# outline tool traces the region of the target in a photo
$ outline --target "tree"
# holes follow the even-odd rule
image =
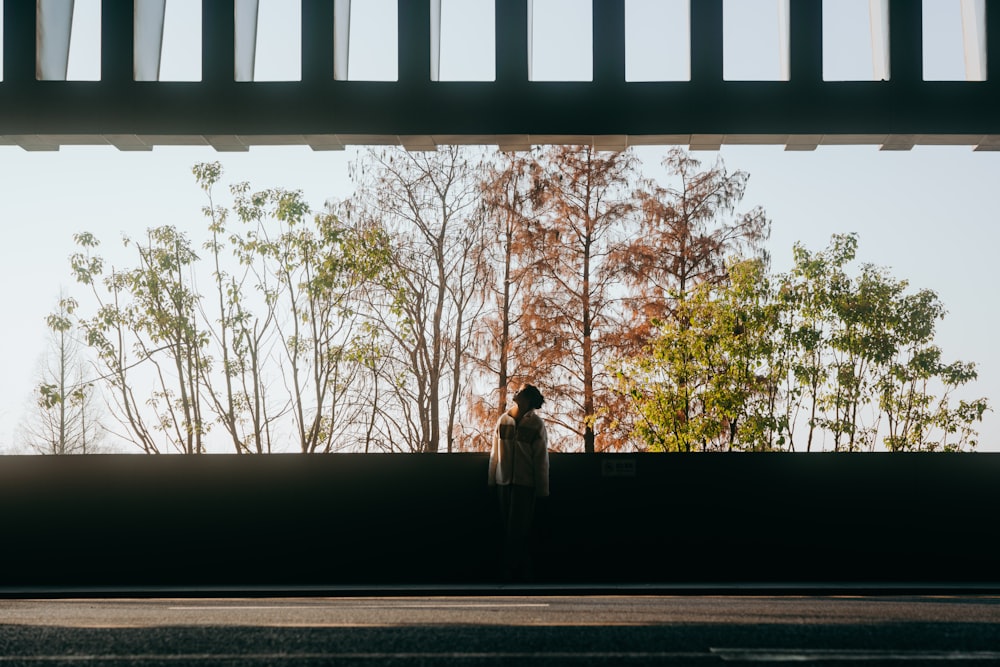
[[[553,146],[537,158],[533,198],[536,212],[525,231],[533,256],[521,286],[524,296],[522,363],[532,370],[535,382],[554,406],[546,409],[552,421],[582,439],[584,452],[592,453],[612,443],[598,442],[599,435],[609,434],[613,417],[606,408],[614,398],[608,363],[617,353],[609,338],[620,328],[620,312],[615,291],[621,280],[621,265],[613,260],[622,245],[625,222],[633,207],[627,187],[635,171],[635,160],[631,152],[599,152],[588,146]]]
[[[74,331],[72,317],[78,305],[75,300],[64,295],[58,301],[57,309],[46,320],[50,336],[49,352],[35,391],[33,412],[20,427],[20,437],[26,447],[40,454],[86,454],[100,452],[105,436],[98,394],[94,382],[87,379],[79,342]]]
[[[965,362],[943,363],[941,350],[933,344],[934,324],[945,313],[936,295],[928,289],[909,294],[907,282],[894,279],[884,269],[864,264],[855,278],[846,271],[855,254],[858,240],[852,235],[838,235],[824,251],[812,253],[797,245],[791,273],[769,277],[759,259],[729,266],[730,284],[701,284],[678,301],[672,318],[657,323],[656,334],[643,352],[626,362],[621,369],[622,392],[631,400],[639,417],[637,431],[651,449],[674,451],[795,449],[794,431],[801,420],[808,428],[806,451],[812,450],[816,434],[830,434],[835,451],[873,450],[879,442],[887,450],[958,450],[976,445],[973,426],[989,408],[985,398],[950,404],[952,390],[976,378],[974,365]]]
[[[948,400],[954,389],[977,378],[974,364],[963,362],[943,363],[941,350],[933,343],[936,322],[944,317],[945,309],[934,292],[926,289],[908,294],[909,282],[891,277],[886,270],[867,263],[861,266],[858,277],[851,277],[845,268],[857,256],[857,235],[835,235],[826,251],[812,253],[796,245],[794,269],[783,279],[801,314],[792,344],[796,350],[798,375],[809,383],[804,395],[810,404],[808,451],[812,445],[812,430],[822,427],[832,435],[835,450],[868,450],[875,446],[881,433],[883,445],[891,450],[959,449],[976,444],[973,426],[990,407],[984,398],[961,402],[952,408]]]
[[[238,246],[241,253],[258,255],[266,264],[260,276],[265,282],[270,279],[274,287],[266,292],[265,299],[283,307],[284,316],[274,319],[281,342],[283,373],[290,395],[290,407],[299,448],[305,453],[328,452],[335,448],[338,438],[356,425],[357,409],[347,404],[352,378],[358,367],[351,355],[352,340],[359,322],[354,311],[354,292],[367,268],[368,256],[358,252],[359,246],[346,247],[348,232],[334,215],[312,215],[300,192],[272,189],[250,194],[245,186],[238,186],[236,206],[243,220],[258,225]]]
[[[739,256],[767,259],[763,244],[770,235],[770,223],[761,207],[757,207],[746,213],[736,214],[736,208],[743,199],[749,175],[741,170],[729,174],[720,160],[711,168],[702,170],[701,163],[680,148],[673,148],[664,159],[663,164],[669,175],[679,180],[678,187],[666,187],[647,179],[636,193],[638,210],[637,229],[615,260],[622,266],[631,292],[628,302],[633,321],[627,335],[633,351],[641,347],[651,333],[650,324],[654,321],[662,321],[671,316],[678,300],[700,284],[721,285],[728,280],[727,260]]]
[[[77,281],[89,286],[99,309],[95,316],[78,320],[90,346],[96,350],[116,410],[115,415],[127,432],[123,437],[136,443],[147,453],[160,453],[164,448],[155,432],[163,433],[169,447],[185,453],[205,452],[203,437],[210,424],[203,413],[199,379],[209,361],[205,354],[206,334],[198,325],[196,314],[200,297],[191,287],[190,267],[197,258],[186,236],[169,225],[147,230],[146,242],[140,244],[125,236],[123,244],[137,248],[137,267],[103,275],[104,261],[90,252],[100,244],[90,233],[80,233],[74,237],[81,249],[70,258]],[[147,373],[142,384],[155,387],[145,401],[134,394],[134,368],[140,365],[146,366]],[[146,406],[153,410],[152,420],[146,413]]]
[[[670,319],[654,321],[655,334],[642,352],[619,367],[622,393],[629,398],[638,417],[634,428],[650,449],[661,451],[721,451],[746,450],[767,451],[784,448],[788,423],[781,410],[781,387],[789,366],[776,338],[782,307],[773,300],[771,286],[762,260],[744,260],[728,266],[729,284],[702,283],[690,290],[685,298],[678,301]]]
[[[276,188],[253,191],[247,182],[230,186],[237,227],[229,226],[228,210],[214,205],[212,190],[223,174],[219,163],[205,163],[193,168],[196,178],[210,199],[205,211],[212,237],[204,246],[212,253],[217,303],[216,320],[209,325],[223,363],[224,381],[218,390],[218,378],[206,373],[202,381],[220,422],[226,427],[237,451],[270,452],[276,436],[274,426],[279,417],[291,415],[297,448],[304,453],[330,452],[352,444],[363,421],[364,404],[356,384],[365,365],[359,355],[358,337],[366,337],[357,309],[358,293],[365,280],[379,271],[384,258],[376,254],[379,244],[342,224],[333,212],[313,213],[300,192]],[[284,402],[274,402],[275,384],[283,382],[287,392]],[[228,243],[230,257],[223,257]]]
[[[469,361],[473,369],[482,375],[488,389],[485,394],[476,391],[470,395],[470,417],[478,426],[471,447],[479,449],[489,448],[492,428],[508,404],[508,390],[512,384],[533,379],[536,373],[519,352],[526,345],[526,332],[522,329],[524,296],[535,249],[527,232],[531,228],[533,212],[532,199],[538,196],[539,166],[533,156],[498,152],[484,170],[480,187],[487,228],[485,253],[486,271],[483,281],[484,303],[488,308],[478,320]]]
[[[273,426],[284,406],[272,406],[270,399],[271,379],[268,368],[276,337],[277,307],[277,288],[272,282],[265,257],[255,250],[255,237],[263,232],[259,209],[241,200],[234,208],[240,223],[253,227],[248,236],[228,229],[228,210],[214,203],[213,189],[223,175],[221,164],[216,162],[196,164],[192,171],[208,198],[208,204],[204,209],[211,238],[203,246],[212,256],[214,285],[216,290],[218,327],[209,327],[222,359],[223,387],[218,389],[210,374],[203,374],[202,381],[219,419],[229,436],[236,452],[270,453],[274,440]],[[244,198],[248,185],[240,184],[231,188],[234,195]],[[224,255],[226,241],[231,245],[231,256]],[[251,299],[255,292],[258,299]]]
[[[206,268],[187,235],[168,225],[149,230],[141,243],[125,237],[125,246],[136,249],[136,266],[105,272],[105,262],[93,253],[99,242],[89,233],[75,236],[80,249],[70,260],[78,281],[90,287],[98,313],[79,322],[96,351],[117,415],[129,438],[149,454],[174,449],[188,454],[209,451],[205,435],[218,423],[236,453],[272,452],[277,442],[290,439],[300,452],[328,452],[352,445],[365,426],[364,403],[355,380],[368,365],[358,354],[368,333],[357,311],[359,289],[380,269],[381,258],[371,250],[380,246],[344,225],[332,213],[313,214],[299,192],[275,188],[253,192],[245,182],[231,186],[232,212],[214,202],[214,188],[223,175],[219,163],[196,164],[194,175],[207,196],[208,239],[202,246],[209,256],[212,290],[208,298],[196,289]],[[140,387],[155,387],[145,396]]]
[[[387,258],[388,268],[374,273],[366,286],[367,313],[377,338],[371,345],[386,357],[371,367],[384,391],[381,405],[376,406],[383,432],[379,440],[388,444],[400,436],[410,452],[436,452],[443,447],[450,452],[455,448],[464,381],[464,365],[470,348],[475,320],[482,307],[481,284],[484,273],[485,229],[475,170],[467,151],[456,146],[430,153],[413,153],[394,150],[367,153],[353,170],[361,179],[355,196],[345,205],[344,216],[374,243],[381,243],[376,252]]]
[[[978,375],[974,364],[960,361],[944,363],[941,349],[933,343],[933,322],[944,317],[944,310],[933,291],[922,290],[916,294],[904,296],[894,333],[898,341],[897,353],[883,365],[875,383],[879,405],[887,420],[887,434],[884,440],[885,446],[892,451],[958,451],[967,445],[975,447],[977,435],[971,426],[982,420],[984,413],[990,409],[986,399],[961,400],[953,408],[950,398],[955,389],[976,379]],[[933,395],[934,384],[941,393],[940,397]]]

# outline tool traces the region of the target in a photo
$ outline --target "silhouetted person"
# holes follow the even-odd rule
[[[532,576],[530,550],[530,540],[536,497],[549,496],[549,461],[545,423],[535,411],[545,403],[541,391],[526,383],[513,397],[514,406],[500,417],[495,430],[489,465],[488,485],[497,487],[503,531],[503,574],[505,578],[528,578]]]

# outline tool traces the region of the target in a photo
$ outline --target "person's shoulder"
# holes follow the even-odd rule
[[[544,428],[544,420],[533,409],[522,418],[522,426],[528,426],[532,428]]]
[[[504,412],[497,420],[497,426],[508,424],[514,424],[516,423],[513,417],[510,416],[508,412]]]

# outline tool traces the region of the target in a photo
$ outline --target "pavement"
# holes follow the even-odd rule
[[[810,595],[671,595],[626,593],[603,595],[537,593],[532,595],[374,595],[117,597],[0,598],[0,665],[403,665],[605,665],[797,664],[842,665],[1000,664],[1000,594],[873,595],[818,594]]]

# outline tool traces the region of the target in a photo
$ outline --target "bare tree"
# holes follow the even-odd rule
[[[94,382],[88,380],[80,345],[71,319],[77,305],[75,300],[64,295],[59,299],[57,309],[46,318],[49,331],[49,350],[45,358],[33,399],[33,409],[20,427],[20,439],[23,447],[36,453],[57,455],[98,453],[105,439],[100,401]]]
[[[455,146],[428,153],[411,153],[395,150],[367,153],[354,168],[360,182],[356,196],[347,204],[345,215],[382,242],[390,266],[367,285],[368,312],[383,358],[372,370],[378,374],[383,401],[377,406],[382,432],[379,440],[390,448],[395,437],[402,437],[405,450],[420,452],[452,451],[456,443],[456,430],[463,424],[460,415],[464,363],[471,344],[471,332],[477,314],[482,307],[481,287],[484,271],[484,225],[475,170],[468,151]]]

